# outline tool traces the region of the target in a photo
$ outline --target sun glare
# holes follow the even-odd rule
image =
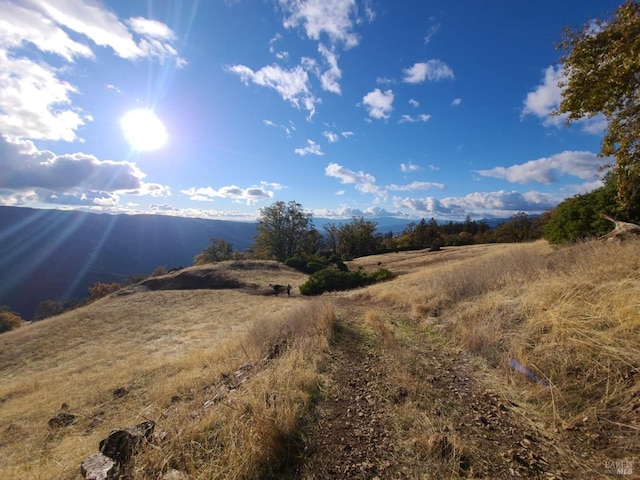
[[[146,109],[137,109],[128,111],[121,119],[120,124],[125,137],[134,150],[154,150],[162,147],[167,143],[168,135],[164,125],[161,120],[157,117],[153,111]]]

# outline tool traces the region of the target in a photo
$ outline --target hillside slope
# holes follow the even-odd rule
[[[0,305],[8,305],[25,319],[31,319],[37,304],[46,299],[65,301],[71,298],[83,298],[88,296],[88,287],[97,282],[120,282],[133,274],[149,274],[158,266],[172,267],[192,265],[195,255],[208,245],[211,237],[221,238],[232,244],[235,249],[242,251],[250,245],[256,230],[253,223],[233,222],[152,215],[118,215],[96,214],[74,211],[46,210],[12,207],[0,207],[0,243],[2,247],[0,258]]]
[[[640,388],[638,343],[640,339],[640,242],[609,245],[596,243],[555,251],[543,242],[523,245],[487,245],[444,249],[440,252],[403,252],[353,260],[350,268],[389,268],[400,275],[395,280],[355,291],[327,294],[317,300],[300,296],[296,287],[291,297],[270,295],[269,283],[300,285],[306,276],[273,262],[230,262],[202,268],[234,281],[237,288],[185,290],[130,289],[78,310],[0,335],[0,478],[79,479],[79,464],[113,428],[153,419],[162,435],[136,457],[129,471],[134,478],[298,478],[302,479],[351,478],[617,478],[616,473],[637,473]],[[74,422],[67,427],[47,427],[48,420],[62,411],[74,414]]]

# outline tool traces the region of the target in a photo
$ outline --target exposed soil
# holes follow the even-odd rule
[[[381,479],[404,478],[442,479],[459,478],[528,478],[561,479],[608,478],[601,468],[589,467],[587,459],[576,459],[570,448],[558,443],[559,437],[550,433],[533,412],[505,398],[490,371],[476,359],[447,345],[434,329],[411,323],[400,313],[381,310],[377,312],[394,331],[393,343],[381,337],[364,321],[366,310],[375,310],[375,306],[355,304],[353,300],[343,299],[337,302],[339,328],[327,366],[325,396],[305,430],[305,456],[293,477],[303,479]]]

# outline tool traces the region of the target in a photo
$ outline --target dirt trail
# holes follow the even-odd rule
[[[505,400],[486,368],[469,356],[448,346],[434,330],[409,322],[401,313],[359,304],[347,299],[337,301],[339,327],[325,374],[327,381],[325,396],[305,432],[306,455],[293,477],[301,479],[372,479],[417,478],[431,479],[476,478],[498,479],[503,478],[603,478],[566,454],[544,430],[543,422],[537,422],[520,406]],[[377,327],[365,319],[367,310],[380,320]]]

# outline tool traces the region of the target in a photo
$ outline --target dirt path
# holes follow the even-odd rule
[[[339,328],[325,375],[327,379],[325,397],[305,431],[306,454],[298,470],[292,477],[302,479],[365,479],[422,478],[427,479],[482,478],[492,479],[507,478],[603,478],[594,471],[588,471],[557,445],[541,423],[521,406],[505,400],[486,368],[472,358],[449,347],[435,330],[411,323],[401,313],[359,304],[344,299],[337,302]]]

